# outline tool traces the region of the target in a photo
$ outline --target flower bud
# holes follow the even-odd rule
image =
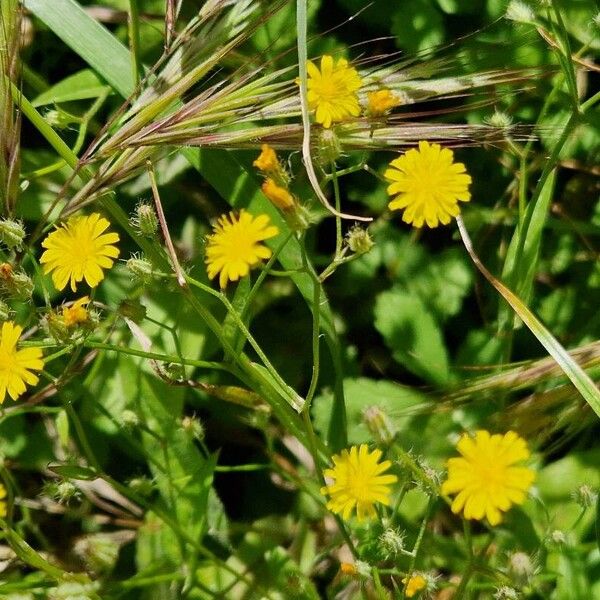
[[[0,242],[4,244],[9,250],[13,249],[18,250],[22,249],[22,244],[25,237],[25,230],[22,222],[8,219],[0,219]]]
[[[324,129],[320,132],[319,145],[318,144],[319,152],[319,156],[323,164],[330,165],[336,161],[342,155],[342,147],[337,135],[333,129]]]
[[[154,489],[153,481],[146,477],[142,476],[131,479],[128,483],[128,486],[136,493],[143,497],[147,497],[151,495]]]
[[[261,153],[253,163],[253,166],[265,173],[269,174],[277,172],[281,167],[275,151],[269,144],[262,144],[261,149]]]
[[[55,587],[48,589],[47,594],[48,600],[92,600],[97,597],[97,591],[101,584],[97,582],[81,583],[73,581],[67,581]]]
[[[10,308],[4,301],[0,300],[0,324],[5,321],[9,320],[11,318],[12,312]]]
[[[117,560],[120,548],[119,540],[115,536],[104,533],[98,533],[80,537],[75,543],[73,547],[74,552],[85,564],[87,569],[97,574],[111,570]]]
[[[139,230],[141,234],[147,237],[153,237],[157,233],[159,225],[158,219],[154,208],[150,203],[140,202],[135,209],[135,215],[130,220],[132,226]]]
[[[130,259],[126,261],[126,267],[134,278],[139,282],[146,285],[152,282],[154,278],[154,273],[152,264],[142,256],[133,255]]]
[[[555,544],[557,545],[561,545],[565,544],[567,540],[566,539],[565,533],[563,531],[556,529],[558,530],[553,530],[550,535],[550,541]]]
[[[5,296],[21,300],[26,300],[30,299],[33,293],[34,285],[30,277],[23,270],[14,270],[12,266],[8,263],[0,263],[0,292]]]
[[[573,499],[580,507],[585,509],[590,507],[595,506],[598,498],[598,492],[590,486],[586,484],[580,486],[573,491],[571,495]]]
[[[523,552],[515,552],[509,556],[509,570],[514,577],[514,581],[521,585],[523,585],[527,583],[535,573],[535,566],[530,556]]]
[[[368,102],[367,107],[367,115],[376,117],[381,116],[400,104],[400,100],[388,89],[383,88],[378,90],[369,92],[367,94],[367,98]]]
[[[406,597],[411,598],[421,591],[427,588],[427,580],[422,574],[418,573],[414,573],[410,578],[403,578],[402,583],[406,585]]]
[[[121,416],[121,422],[125,430],[131,430],[136,428],[140,425],[140,420],[138,416],[134,411],[126,409],[122,411]]]
[[[519,23],[534,23],[536,18],[533,9],[527,4],[518,0],[511,0],[506,10],[505,17],[509,20]]]
[[[362,415],[363,420],[369,431],[379,444],[388,444],[393,440],[395,433],[393,425],[385,412],[379,407],[374,405],[366,408],[363,410]]]
[[[502,586],[495,591],[494,598],[496,600],[518,600],[519,596],[518,592],[514,588],[507,586]]]
[[[398,529],[388,528],[378,537],[378,546],[383,557],[387,560],[396,558],[404,549],[405,535]]]
[[[506,129],[510,127],[512,123],[512,120],[510,116],[503,112],[496,110],[492,116],[487,119],[489,125],[503,129]]]
[[[52,109],[46,112],[44,116],[45,121],[52,127],[58,129],[64,129],[68,127],[72,124],[80,121],[80,119],[59,108],[55,109]]]
[[[50,482],[44,486],[45,493],[59,503],[65,505],[69,504],[71,500],[80,498],[81,494],[78,488],[69,480],[61,480],[59,481],[54,481]]]
[[[67,328],[71,328],[89,321],[89,314],[86,307],[90,300],[88,296],[85,296],[75,301],[69,306],[64,306],[62,310],[62,316],[64,323]]]
[[[364,254],[370,251],[373,247],[374,243],[368,231],[359,226],[353,226],[348,232],[346,236],[346,243],[351,251],[356,254]]]
[[[203,440],[205,436],[205,432],[204,427],[202,423],[199,419],[195,417],[186,416],[182,418],[181,425],[184,432],[190,439],[194,439],[199,441]]]
[[[263,193],[275,207],[284,212],[293,211],[296,205],[294,197],[287,189],[276,184],[272,178],[267,178],[261,187]]]
[[[356,565],[353,563],[342,562],[340,565],[340,572],[345,575],[351,576],[355,576],[358,575],[358,571]]]

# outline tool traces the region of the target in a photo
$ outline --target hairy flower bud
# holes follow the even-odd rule
[[[154,484],[149,478],[141,476],[131,479],[128,483],[128,485],[133,491],[141,496],[146,497],[150,496],[154,489]]]
[[[514,588],[507,586],[502,586],[495,591],[494,598],[496,600],[518,600],[519,596],[518,592]]]
[[[30,299],[33,293],[34,287],[33,281],[24,271],[13,269],[12,265],[8,263],[0,263],[0,293],[8,297],[22,300],[26,300]]]
[[[505,16],[509,20],[519,23],[535,23],[535,14],[532,8],[527,4],[519,0],[511,0],[506,10]]]
[[[1,300],[0,301],[0,324],[5,321],[10,319],[12,312],[10,308],[6,303]]]
[[[318,154],[323,164],[328,166],[335,162],[342,154],[342,146],[334,130],[330,129],[323,129],[320,134],[318,147],[319,151]]]
[[[144,202],[140,202],[136,207],[134,216],[130,219],[131,225],[137,229],[141,234],[147,237],[153,237],[158,231],[159,224],[155,209],[151,204]]]
[[[370,251],[373,247],[374,243],[368,231],[358,225],[351,228],[346,235],[346,242],[351,251],[356,254],[364,254]]]
[[[202,423],[199,419],[195,417],[186,416],[181,419],[181,426],[185,434],[191,439],[195,439],[199,441],[203,440],[205,436],[205,431],[204,427]]]
[[[146,285],[152,282],[154,278],[154,272],[152,264],[142,256],[133,255],[126,263],[126,267],[134,278],[134,279],[143,284]]]
[[[0,219],[0,242],[6,246],[10,250],[14,249],[19,251],[22,247],[22,244],[26,234],[22,222],[9,219]]]
[[[404,549],[405,535],[398,529],[388,528],[378,537],[378,546],[383,557],[387,560],[396,558]]]
[[[384,445],[389,443],[393,440],[395,433],[393,425],[388,416],[380,407],[374,405],[364,409],[362,413],[363,420],[369,431],[377,441],[379,443]]]
[[[582,508],[589,508],[596,505],[598,497],[598,491],[585,483],[574,490],[571,495],[574,501]]]

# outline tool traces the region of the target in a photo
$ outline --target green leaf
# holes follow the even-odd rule
[[[51,464],[47,466],[49,470],[60,476],[68,479],[85,480],[93,480],[99,477],[95,469],[72,464]]]
[[[363,416],[365,409],[372,407],[377,407],[389,418],[394,432],[402,432],[407,426],[415,410],[428,402],[428,397],[412,388],[387,381],[379,381],[366,378],[348,378],[344,382],[347,413],[348,443],[353,444],[367,443],[372,441],[373,437],[366,425]],[[326,432],[330,425],[330,406],[332,399],[332,391],[327,391],[314,399],[312,411],[316,429],[321,432]]]
[[[414,373],[435,384],[444,385],[449,378],[448,358],[440,327],[419,297],[403,290],[395,288],[377,295],[375,309],[375,327],[381,333],[395,360]]]
[[[31,101],[34,107],[65,102],[95,98],[111,90],[111,88],[101,81],[97,75],[90,69],[84,69],[73,75],[69,76],[42,93]]]
[[[134,90],[134,84],[129,51],[103,26],[88,15],[78,3],[73,0],[24,0],[25,7],[41,20],[60,38],[79,55],[118,92],[124,97],[128,97]]]

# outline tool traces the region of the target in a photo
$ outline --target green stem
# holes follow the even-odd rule
[[[132,68],[133,78],[135,85],[139,84],[142,69],[140,57],[140,50],[139,11],[138,0],[129,0],[128,30],[129,38],[129,42],[132,60]]]

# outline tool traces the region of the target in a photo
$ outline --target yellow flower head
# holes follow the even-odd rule
[[[421,574],[417,574],[410,577],[410,579],[404,578],[401,582],[406,585],[406,597],[410,598],[414,597],[417,593],[426,588],[427,582],[425,578]]]
[[[219,218],[213,229],[213,233],[207,237],[206,256],[205,260],[209,278],[213,279],[219,273],[220,288],[226,287],[228,281],[235,281],[248,274],[250,268],[258,264],[261,259],[268,259],[272,254],[271,250],[260,242],[278,235],[278,228],[270,224],[269,216],[262,214],[255,218],[249,213],[242,209],[238,215],[232,212]]]
[[[355,576],[358,574],[358,570],[355,564],[353,563],[342,562],[340,565],[340,570],[342,574],[351,576]]]
[[[307,83],[307,98],[310,108],[316,111],[315,117],[317,122],[328,128],[335,122],[360,115],[360,108],[357,93],[363,83],[355,68],[348,66],[347,59],[338,59],[336,64],[332,56],[324,55],[321,59],[321,70],[311,61],[307,61],[308,78]]]
[[[435,143],[430,144],[426,141],[419,141],[419,149],[411,149],[397,159],[393,160],[384,174],[385,178],[392,183],[387,187],[387,193],[391,196],[396,196],[388,205],[391,210],[404,209],[402,220],[420,228],[425,223],[430,227],[437,227],[439,223],[448,224],[452,217],[456,217],[459,213],[458,201],[470,201],[471,195],[468,190],[471,180],[463,163],[455,163],[452,151]]]
[[[22,328],[11,321],[7,321],[2,324],[0,335],[0,405],[4,402],[7,392],[14,401],[26,391],[26,384],[35,386],[40,378],[31,371],[39,371],[43,369],[42,350],[36,347],[28,347],[17,351],[17,344],[22,332]]]
[[[253,165],[261,171],[267,173],[275,172],[279,171],[281,167],[275,151],[272,147],[267,144],[262,144],[260,154],[256,160],[254,160]]]
[[[534,471],[526,467],[513,465],[528,458],[530,454],[525,441],[513,431],[502,434],[491,435],[488,431],[478,430],[474,438],[464,433],[456,446],[462,457],[448,459],[448,477],[442,486],[442,494],[457,494],[451,506],[452,511],[456,514],[462,511],[466,519],[482,520],[486,517],[491,526],[499,524],[502,519],[501,511],[508,511],[513,504],[520,504],[524,502],[526,493],[535,479]]]
[[[7,515],[7,504],[5,500],[7,495],[6,487],[2,484],[0,484],[0,518],[5,518]]]
[[[64,306],[62,310],[62,314],[64,322],[67,327],[71,327],[85,322],[90,318],[86,307],[90,300],[88,296],[85,296],[73,302],[70,306]]]
[[[275,206],[281,210],[284,211],[292,210],[295,206],[294,196],[285,188],[277,185],[273,179],[267,178],[262,185],[261,188],[264,194],[271,202]]]
[[[382,454],[381,450],[377,449],[370,453],[367,444],[363,444],[359,447],[355,446],[332,457],[334,467],[323,472],[326,477],[333,479],[333,483],[321,488],[321,493],[331,496],[326,507],[335,513],[341,514],[344,519],[349,519],[355,507],[359,521],[375,515],[374,504],[378,502],[388,506],[390,502],[390,490],[389,485],[397,481],[397,477],[393,475],[383,475],[391,466],[391,462],[387,460],[379,463]]]
[[[44,273],[52,273],[53,283],[58,290],[63,290],[69,281],[72,291],[76,292],[76,284],[84,279],[91,288],[96,287],[104,277],[103,269],[111,268],[115,258],[119,257],[119,250],[113,244],[119,241],[118,233],[104,233],[110,225],[109,221],[102,217],[97,212],[87,216],[71,216],[66,223],[51,233],[43,240],[42,245],[46,250],[42,255],[40,261],[44,266]]]
[[[368,102],[367,110],[370,115],[379,116],[384,114],[396,106],[400,105],[400,100],[388,89],[384,89],[368,92],[367,96]]]

